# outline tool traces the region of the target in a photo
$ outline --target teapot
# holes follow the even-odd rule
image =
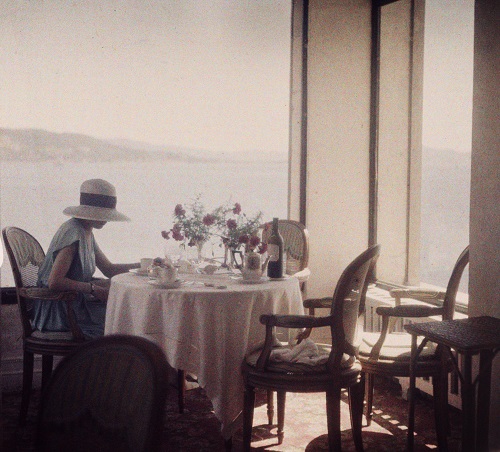
[[[170,284],[174,283],[177,279],[177,270],[171,262],[166,262],[161,266],[157,267],[156,273],[157,281],[161,284]]]

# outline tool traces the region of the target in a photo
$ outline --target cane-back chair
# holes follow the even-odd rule
[[[453,319],[457,293],[462,275],[469,261],[469,247],[466,247],[458,258],[454,267],[445,292],[413,288],[394,289],[389,292],[395,300],[395,307],[379,307],[375,310],[382,318],[382,328],[380,333],[364,333],[360,349],[359,357],[363,370],[366,375],[366,414],[368,425],[371,421],[372,413],[374,380],[376,375],[390,377],[409,377],[410,373],[411,341],[411,335],[406,332],[397,332],[393,331],[396,319],[426,318],[432,316],[438,316],[443,320]],[[439,348],[429,342],[421,352],[417,368],[417,377],[432,377],[438,443],[440,450],[446,450],[447,411],[448,397],[448,374],[452,369],[451,361],[443,367]],[[421,303],[403,304],[400,299],[414,299]]]
[[[37,433],[37,447],[39,451],[83,452],[89,451],[112,452],[130,451],[145,452],[161,450],[165,405],[168,387],[167,371],[168,365],[164,354],[160,347],[148,340],[137,336],[111,335],[95,339],[83,345],[62,360],[56,368],[42,396]]]
[[[337,283],[333,297],[325,299],[311,299],[304,302],[304,306],[313,306],[319,308],[330,307],[330,315],[323,317],[288,315],[262,315],[260,321],[267,327],[264,347],[248,355],[243,364],[242,368],[245,385],[243,420],[243,434],[244,450],[250,450],[252,427],[256,388],[276,391],[278,395],[278,442],[282,443],[286,392],[325,392],[327,403],[327,417],[329,450],[341,451],[340,412],[341,388],[347,388],[349,393],[352,428],[355,446],[358,451],[363,449],[361,433],[364,387],[361,377],[361,366],[357,358],[358,341],[361,335],[358,329],[362,321],[366,292],[369,281],[368,277],[380,253],[380,245],[374,245],[361,254],[346,267]],[[325,356],[326,362],[318,361],[314,364],[295,362],[280,362],[273,359],[272,355],[284,349],[282,345],[276,345],[274,338],[276,327],[310,329],[320,327],[329,327],[332,335],[332,345],[317,344],[320,356]]]
[[[37,287],[38,270],[44,260],[45,254],[40,244],[31,234],[17,227],[6,227],[1,232],[12,269],[16,289],[20,318],[22,323],[23,337],[23,379],[21,409],[19,421],[21,425],[25,422],[28,409],[33,378],[34,354],[42,355],[42,388],[44,388],[52,372],[54,356],[64,356],[71,352],[85,341],[85,337],[78,325],[71,305],[78,293],[69,291],[59,292]],[[64,304],[67,308],[67,315],[71,330],[67,332],[41,332],[32,327],[31,319],[31,305],[39,300],[53,300]]]
[[[282,219],[278,221],[279,231],[283,238],[284,244],[284,253],[286,257],[286,264],[285,273],[289,275],[293,275],[298,278],[301,285],[301,289],[304,294],[305,290],[305,284],[310,275],[310,271],[308,267],[309,255],[309,234],[304,225],[297,221]],[[266,223],[261,226],[262,234],[262,241],[266,242],[270,235],[272,223]]]

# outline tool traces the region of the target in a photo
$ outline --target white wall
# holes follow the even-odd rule
[[[308,296],[331,296],[340,273],[349,262],[365,249],[368,243],[369,147],[370,104],[370,64],[371,2],[367,0],[311,0],[309,4],[308,87],[308,148],[307,169],[306,224],[310,234],[310,267],[312,274],[308,287]]]

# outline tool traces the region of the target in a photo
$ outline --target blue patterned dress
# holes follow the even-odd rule
[[[96,245],[93,233],[89,243],[85,237],[85,231],[81,222],[72,217],[59,228],[51,242],[44,261],[39,270],[38,287],[48,287],[48,279],[58,252],[62,249],[77,242],[78,251],[75,255],[66,277],[77,281],[90,282],[96,269],[95,256]],[[93,338],[104,335],[106,303],[96,299],[92,296],[80,292],[78,298],[73,304],[76,316],[77,322],[86,336]],[[62,302],[42,300],[33,303],[33,313],[32,322],[34,327],[42,332],[57,331],[70,331],[65,307]]]

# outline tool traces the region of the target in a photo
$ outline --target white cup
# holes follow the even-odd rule
[[[151,258],[141,258],[140,261],[140,270],[143,271],[147,271],[150,266],[152,265],[153,261],[153,259]]]

